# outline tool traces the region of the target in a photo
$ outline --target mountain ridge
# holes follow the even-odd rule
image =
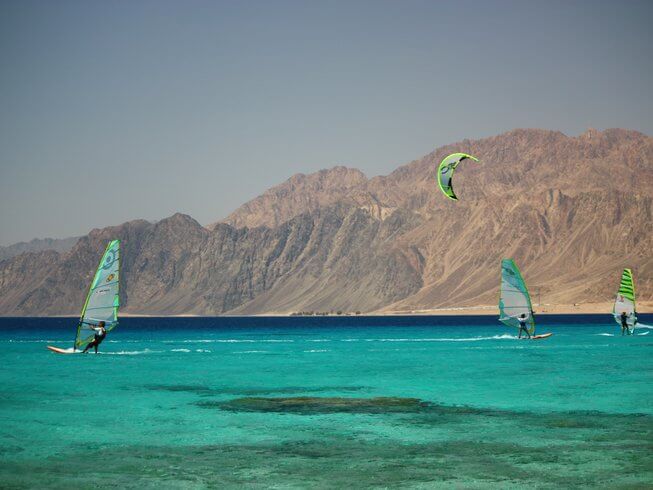
[[[631,130],[589,130],[574,138],[555,131],[518,129],[496,136],[446,145],[383,176],[368,178],[360,171],[340,166],[307,175],[298,174],[240,207],[223,220],[205,228],[187,215],[177,214],[153,224],[140,220],[90,232],[68,252],[18,257],[0,262],[0,314],[73,314],[80,306],[100,252],[108,240],[117,236],[124,240],[123,294],[124,311],[153,314],[236,314],[287,313],[295,311],[405,311],[496,303],[500,259],[507,256],[515,258],[532,290],[537,290],[545,302],[568,303],[605,300],[614,295],[622,267],[633,267],[640,300],[653,301],[653,236],[646,232],[651,222],[653,195],[653,138]],[[480,163],[464,162],[457,170],[453,181],[460,201],[447,200],[436,186],[435,170],[442,156],[460,150],[480,157]]]
[[[24,241],[5,246],[0,246],[0,260],[3,260],[11,258],[25,252],[32,252],[48,250],[53,250],[59,252],[69,251],[80,237],[76,236],[61,239],[47,238],[40,239],[36,237],[28,242]]]

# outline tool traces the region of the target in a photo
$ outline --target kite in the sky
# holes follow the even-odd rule
[[[446,196],[453,200],[457,200],[457,197],[454,192],[452,184],[452,178],[454,171],[460,162],[467,159],[470,159],[478,162],[478,159],[473,156],[463,153],[453,153],[443,159],[438,168],[438,182],[441,189]]]

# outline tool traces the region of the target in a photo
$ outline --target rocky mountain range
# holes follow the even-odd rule
[[[69,237],[71,238],[57,239],[48,238],[40,239],[36,238],[28,242],[20,242],[7,246],[0,246],[0,260],[10,259],[11,258],[26,252],[35,252],[47,250],[54,250],[60,252],[65,252],[71,249],[77,241],[79,237]]]
[[[296,311],[408,311],[450,306],[496,304],[500,258],[514,257],[532,291],[547,303],[608,302],[613,296],[623,267],[633,267],[639,300],[653,301],[653,235],[650,231],[653,196],[653,138],[634,131],[615,129],[603,131],[590,130],[575,138],[554,131],[518,129],[490,138],[463,141],[443,147],[386,175],[369,179],[359,170],[337,167],[308,175],[299,174],[240,207],[222,221],[204,227],[188,216],[178,214],[158,222],[134,221],[90,232],[69,250],[30,252],[0,261],[0,315],[77,314],[102,250],[109,239],[122,238],[124,254],[122,280],[123,311],[156,314],[226,314],[286,313]],[[435,171],[442,157],[459,150],[477,156],[481,162],[463,162],[457,170],[453,182],[460,201],[449,201],[437,187]]]

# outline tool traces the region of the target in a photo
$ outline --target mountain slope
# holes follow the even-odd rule
[[[300,214],[313,211],[321,207],[330,205],[340,200],[347,199],[353,189],[367,181],[365,175],[359,170],[339,166],[326,170],[322,170],[310,175],[296,174],[283,183],[270,189],[261,195],[243,205],[221,222],[237,227],[252,227],[263,226],[274,227]]]
[[[121,238],[123,247],[122,288],[124,311],[175,314],[187,313],[218,314],[226,312],[253,313],[274,307],[286,311],[297,307],[318,309],[327,304],[335,308],[372,310],[416,292],[421,286],[419,272],[411,266],[410,258],[392,247],[391,236],[415,225],[410,215],[396,214],[391,220],[381,223],[355,207],[337,205],[299,216],[276,228],[236,229],[223,223],[210,232],[190,217],[178,214],[154,224],[137,221],[93,232],[84,238],[67,254],[48,252],[21,255],[11,260],[0,262],[0,310],[4,315],[53,314],[76,314],[80,307],[103,247],[110,239]]]
[[[499,260],[506,255],[515,258],[522,268],[532,289],[537,290],[548,302],[608,301],[612,296],[622,267],[629,266],[636,268],[639,298],[653,299],[650,222],[653,193],[653,139],[638,132],[616,129],[603,131],[589,130],[575,139],[554,131],[518,129],[495,137],[474,141],[467,140],[444,147],[385,176],[364,181],[350,191],[349,199],[355,201],[365,194],[383,210],[406,209],[420,216],[424,222],[404,236],[396,237],[395,245],[405,250],[417,250],[424,260],[421,291],[389,307],[408,310],[435,307],[495,303]],[[454,184],[460,199],[456,202],[446,199],[437,188],[435,170],[442,157],[456,151],[464,151],[480,157],[481,163],[465,162],[456,170]],[[270,218],[263,213],[254,218],[264,223]]]
[[[282,313],[302,310],[397,311],[496,303],[500,258],[511,257],[518,263],[532,292],[546,303],[564,303],[608,301],[614,296],[622,267],[633,267],[639,300],[653,301],[653,235],[650,230],[653,202],[653,139],[638,132],[615,129],[602,132],[591,130],[574,139],[558,132],[539,130],[515,130],[495,137],[452,144],[401,167],[389,175],[368,179],[360,172],[342,167],[295,177],[241,207],[221,223],[205,229],[190,217],[178,214],[157,223],[138,221],[91,232],[66,253],[51,251],[24,254],[0,262],[0,314],[77,314],[101,252],[109,239],[122,238],[124,250],[122,294],[125,311],[156,314]],[[435,183],[435,168],[445,154],[461,150],[480,157],[481,163],[465,162],[457,169],[453,182],[460,201],[446,200]]]

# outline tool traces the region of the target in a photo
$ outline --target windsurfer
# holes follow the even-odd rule
[[[520,317],[518,318],[519,324],[519,332],[518,339],[519,337],[521,340],[522,332],[524,332],[530,340],[531,336],[527,328],[526,323],[526,322],[528,318],[525,313],[522,313]]]
[[[631,334],[630,329],[628,323],[628,317],[629,315],[624,311],[621,312],[620,318],[622,330],[622,336],[625,335],[629,335]]]
[[[90,326],[95,332],[93,341],[88,344],[83,351],[85,354],[92,346],[97,355],[99,344],[105,339],[107,332],[105,328],[105,321],[100,321],[96,327]]]

